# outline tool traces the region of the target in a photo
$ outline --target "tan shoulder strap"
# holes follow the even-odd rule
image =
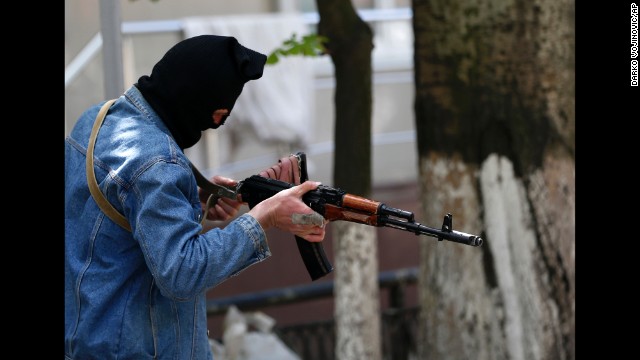
[[[126,218],[113,207],[103,195],[98,186],[94,170],[93,161],[93,152],[98,133],[102,123],[109,108],[115,102],[115,98],[106,102],[99,111],[92,129],[87,150],[86,163],[86,173],[89,189],[94,199],[102,211],[113,221],[131,233],[131,228]]]

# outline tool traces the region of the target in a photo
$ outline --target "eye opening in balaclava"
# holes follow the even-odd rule
[[[140,77],[136,86],[170,130],[178,145],[183,149],[193,146],[200,139],[202,131],[220,126],[214,123],[212,117],[213,112],[218,109],[228,109],[230,114],[246,82],[258,79],[262,76],[267,56],[242,46],[234,37],[211,35],[201,35],[184,40],[173,46],[153,68],[151,75]]]

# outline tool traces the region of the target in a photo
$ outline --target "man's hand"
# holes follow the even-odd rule
[[[207,220],[225,221],[235,217],[238,213],[239,209],[243,203],[239,201],[232,200],[227,198],[219,198],[216,204],[212,204],[206,216]],[[224,186],[233,188],[237,185],[237,181],[232,179],[220,176],[214,176],[211,180],[213,183]],[[209,197],[209,194],[199,189],[199,197],[203,211],[206,210],[206,204]]]
[[[275,227],[303,238],[308,241],[313,242],[319,242],[323,240],[325,236],[325,222],[323,218],[321,225],[316,221],[302,221],[299,219],[316,218],[315,211],[305,204],[301,199],[306,192],[316,189],[320,183],[313,181],[307,181],[302,184],[293,187],[279,192],[273,196],[259,203],[250,210],[249,214],[258,220],[258,221],[265,230],[271,227]]]

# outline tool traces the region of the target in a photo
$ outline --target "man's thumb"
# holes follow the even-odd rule
[[[317,188],[321,183],[322,182],[310,181],[308,180],[298,186],[300,187],[301,193],[300,195],[302,195],[311,190],[313,190]]]

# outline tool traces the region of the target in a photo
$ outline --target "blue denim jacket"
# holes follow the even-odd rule
[[[88,109],[79,119],[71,133],[65,140],[65,359],[212,359],[207,333],[206,291],[253,264],[262,261],[271,255],[265,233],[257,221],[247,213],[239,217],[222,229],[217,227],[201,235],[201,209],[196,182],[184,153],[177,145],[167,128],[135,87],[131,87],[112,106],[100,130],[94,152],[95,173],[101,190],[113,206],[128,219],[132,229],[131,234],[110,220],[97,206],[88,189],[85,168],[87,146],[92,126],[101,104]]]

